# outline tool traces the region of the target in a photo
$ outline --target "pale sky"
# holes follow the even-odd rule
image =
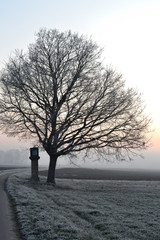
[[[146,112],[153,120],[153,128],[155,129],[152,140],[152,150],[160,151],[160,113],[159,109],[160,95],[160,72],[159,68],[160,60],[160,32],[159,28],[160,20],[160,0],[68,0],[6,0],[4,1],[0,0],[0,27],[1,31],[0,44],[0,70],[4,63],[15,49],[21,49],[26,50],[28,45],[34,41],[34,35],[41,28],[56,28],[61,31],[70,30],[90,37],[104,48],[104,63],[111,65],[124,76],[127,85],[137,88],[141,93],[146,105]],[[15,148],[16,140],[4,138],[1,134],[0,141],[0,149]]]

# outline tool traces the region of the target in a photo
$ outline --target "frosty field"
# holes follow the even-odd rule
[[[46,177],[41,177],[40,183],[34,184],[29,181],[29,175],[14,174],[8,179],[7,186],[7,190],[12,198],[21,228],[23,234],[27,240],[105,240],[109,239],[132,240],[160,240],[160,181],[124,181],[96,180],[92,181],[88,180],[79,180],[57,179],[57,188],[46,184]]]

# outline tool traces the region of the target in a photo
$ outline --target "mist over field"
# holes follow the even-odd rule
[[[60,157],[57,163],[57,168],[70,167],[96,168],[99,169],[122,169],[127,168],[125,169],[156,170],[160,170],[160,151],[147,151],[142,153],[143,157],[137,156],[133,156],[133,160],[131,161],[126,161],[118,162],[120,161],[107,162],[104,160],[100,160],[100,161],[95,157],[94,156],[84,160],[80,153],[77,157],[70,159],[66,156]],[[30,162],[29,155],[30,155],[29,148],[12,149],[6,150],[2,150],[0,147],[0,165],[19,165],[30,166]],[[47,153],[43,151],[40,150],[39,153],[40,157],[39,162],[39,167],[44,167],[48,168],[49,162],[49,157]]]
[[[107,162],[104,160],[97,160],[94,156],[84,160],[81,156],[80,153],[77,157],[70,159],[66,156],[59,158],[58,162],[57,163],[57,168],[64,167],[82,167],[87,168],[108,169],[114,168],[119,169],[124,168],[129,169],[156,170],[160,170],[160,160],[159,155],[160,157],[160,151],[147,151],[143,153],[142,152],[142,156],[133,156],[133,160],[131,161],[123,161],[121,162],[117,161],[111,162]],[[47,167],[49,163],[49,159],[48,155],[44,152],[40,152],[40,157],[39,164],[43,166],[46,165]]]
[[[11,149],[9,150],[0,150],[0,165],[28,165],[29,163],[28,153],[27,150]]]

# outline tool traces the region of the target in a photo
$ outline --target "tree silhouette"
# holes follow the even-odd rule
[[[127,89],[121,75],[118,74],[110,68],[103,66],[101,59],[101,50],[99,46],[91,40],[74,33],[69,32],[60,32],[56,30],[50,30],[42,29],[38,32],[35,43],[30,45],[26,54],[21,51],[16,51],[14,57],[10,58],[7,64],[1,72],[0,81],[0,125],[2,130],[9,135],[24,137],[32,137],[38,140],[50,157],[50,161],[47,181],[55,183],[55,170],[58,157],[81,151],[86,151],[92,154],[96,151],[104,157],[114,153],[119,160],[125,152],[129,153],[133,150],[145,149],[145,134],[148,128],[150,121],[144,114],[143,106],[140,95],[133,88]]]

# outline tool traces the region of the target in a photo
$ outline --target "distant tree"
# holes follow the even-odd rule
[[[7,64],[1,72],[0,81],[0,122],[1,130],[9,135],[24,137],[32,137],[38,140],[50,157],[50,161],[47,181],[55,184],[55,170],[58,157],[82,151],[86,151],[92,153],[97,152],[106,158],[112,153],[120,160],[126,151],[130,157],[130,151],[144,149],[146,145],[145,134],[148,128],[150,121],[144,114],[141,98],[137,91],[131,88],[127,89],[121,75],[118,74],[110,68],[103,66],[101,59],[101,50],[99,46],[91,40],[70,32],[60,32],[56,30],[50,30],[42,29],[38,32],[35,43],[30,45],[26,54],[21,51],[16,51],[14,57],[10,58]]]

